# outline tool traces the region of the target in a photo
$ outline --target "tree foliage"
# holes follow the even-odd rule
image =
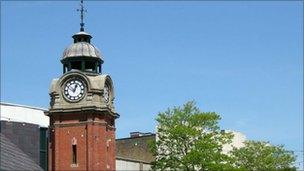
[[[222,148],[223,144],[230,143],[233,136],[231,133],[226,133],[220,130],[218,123],[220,116],[213,112],[202,112],[196,107],[194,102],[192,101],[187,103],[182,107],[175,107],[164,112],[159,113],[157,118],[158,126],[158,131],[156,141],[153,150],[157,159],[153,164],[153,168],[163,170],[167,169],[174,170],[231,170],[232,168],[229,161],[230,157],[222,153]]]
[[[285,170],[283,171],[292,170],[296,170],[292,165],[296,158],[293,152],[285,150],[282,145],[276,146],[272,145],[268,142],[258,141],[245,141],[245,146],[239,149],[235,148],[230,152],[233,159],[234,163],[237,168],[242,168],[251,171],[264,171]]]
[[[274,146],[267,142],[255,141],[245,141],[244,147],[238,149],[235,148],[227,154],[222,151],[224,144],[228,144],[232,142],[233,134],[230,132],[221,131],[218,125],[219,120],[221,119],[219,115],[213,112],[203,112],[198,109],[193,101],[191,101],[186,103],[183,107],[175,107],[164,112],[160,112],[156,119],[158,123],[156,141],[151,144],[151,149],[156,158],[151,167],[156,170],[189,170],[212,171],[221,171],[225,170],[234,171],[290,171],[295,169],[292,165],[295,160],[295,156],[292,152],[285,150],[283,146]]]

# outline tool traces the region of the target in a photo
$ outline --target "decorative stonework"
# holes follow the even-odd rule
[[[101,75],[91,74],[86,74],[82,72],[78,71],[72,71],[65,74],[59,79],[54,79],[51,84],[50,91],[51,100],[49,112],[52,113],[59,112],[82,111],[87,110],[106,111],[110,111],[114,116],[118,117],[119,115],[116,113],[113,102],[115,97],[114,96],[114,89],[112,80],[110,76],[105,74]],[[82,80],[86,87],[86,92],[83,98],[76,103],[72,103],[64,97],[64,88],[66,81],[73,78],[76,78]],[[104,92],[105,88],[109,89],[107,93],[108,93],[108,101],[104,97]]]

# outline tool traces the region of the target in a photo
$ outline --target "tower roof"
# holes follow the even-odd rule
[[[78,42],[76,43],[75,43],[66,48],[63,53],[62,60],[64,60],[68,58],[73,58],[82,57],[91,58],[89,57],[95,58],[98,60],[99,60],[103,61],[102,56],[99,50],[93,45],[87,42]]]
[[[74,40],[74,43],[72,44],[64,50],[62,58],[61,62],[62,61],[64,61],[68,59],[85,58],[89,59],[98,60],[102,62],[103,64],[103,59],[101,54],[97,47],[90,43],[91,41],[92,36],[90,34],[83,31],[80,31],[72,36]]]

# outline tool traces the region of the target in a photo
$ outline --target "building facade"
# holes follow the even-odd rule
[[[0,126],[0,152],[0,170],[11,170],[15,171],[18,170],[22,171],[27,170],[48,170],[48,165],[50,168],[50,163],[48,163],[47,146],[49,139],[48,126],[49,128],[49,117],[45,116],[46,109],[29,106],[6,103],[1,103],[0,106],[1,111]],[[139,134],[139,136],[132,136],[125,138],[116,139],[115,141],[116,147],[115,158],[115,168],[122,171],[129,170],[150,170],[151,168],[150,160],[152,155],[149,151],[148,146],[149,141],[154,139],[155,135],[150,133],[148,134]],[[100,149],[94,153],[103,154]]]

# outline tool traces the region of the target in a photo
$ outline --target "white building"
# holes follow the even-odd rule
[[[46,109],[28,106],[15,104],[7,103],[2,103],[1,101],[0,106],[1,111],[1,116],[0,120],[4,121],[21,122],[29,123],[38,125],[42,127],[48,127],[49,125],[49,117],[45,116],[44,113],[46,110]]]
[[[230,144],[225,144],[223,147],[223,152],[224,154],[228,154],[233,148],[233,147],[238,148],[244,147],[244,143],[246,139],[246,136],[243,134],[239,132],[234,131],[226,130],[228,132],[232,132],[232,133],[234,136],[232,140],[232,143]]]

